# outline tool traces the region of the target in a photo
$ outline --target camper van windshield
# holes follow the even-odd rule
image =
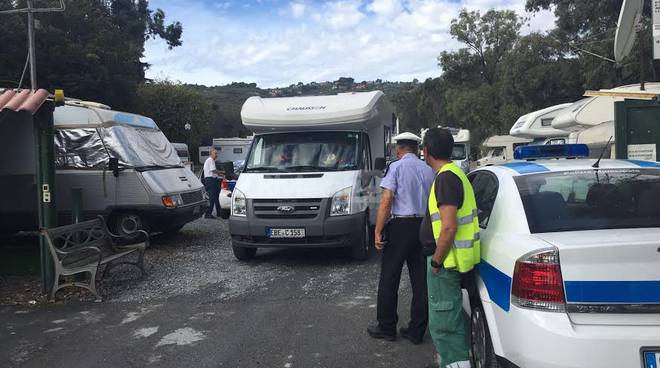
[[[255,137],[255,141],[251,149],[245,172],[283,172],[355,170],[359,168],[358,160],[359,138],[359,133],[351,132],[301,132],[297,133],[267,134]]]
[[[455,144],[453,148],[452,155],[452,160],[462,160],[466,159],[466,148],[465,144]]]

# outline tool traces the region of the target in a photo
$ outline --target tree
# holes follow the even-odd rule
[[[451,21],[450,33],[453,37],[468,46],[457,53],[443,52],[439,59],[441,67],[456,65],[457,60],[468,60],[472,67],[479,72],[484,81],[491,85],[495,82],[497,68],[507,51],[511,49],[516,42],[522,24],[514,11],[508,10],[499,11],[490,10],[482,16],[478,11],[467,12],[464,8],[460,13],[458,18]]]
[[[165,80],[142,84],[137,91],[136,112],[154,119],[159,127],[171,142],[182,142],[188,144],[190,152],[196,152],[204,139],[208,136],[213,107],[210,102],[198,92],[190,87]],[[192,129],[188,131],[184,129],[186,123],[190,124]]]
[[[535,11],[552,9],[557,20],[556,27],[551,34],[557,42],[559,48],[563,48],[565,53],[577,58],[580,63],[580,68],[584,76],[583,83],[583,89],[611,88],[623,84],[638,83],[640,71],[638,53],[634,52],[624,62],[622,66],[618,66],[613,63],[588,54],[580,50],[585,50],[609,58],[613,58],[613,42],[619,13],[624,0],[527,0],[525,8],[529,11]],[[651,28],[651,2],[645,2],[642,20],[643,30],[633,50],[642,50],[646,56],[646,61],[643,66],[651,79],[656,81],[660,73],[660,65],[654,65],[651,56],[652,51]]]
[[[36,31],[36,56],[39,87],[48,89],[63,88],[67,96],[99,101],[120,109],[131,109],[134,105],[136,89],[144,80],[144,72],[148,65],[142,62],[145,40],[150,37],[164,38],[170,48],[181,45],[182,26],[178,21],[165,26],[165,13],[160,9],[153,11],[148,8],[148,0],[66,0],[67,10],[62,13],[45,13],[36,15],[39,26]],[[4,15],[0,24],[0,44],[9,46],[0,49],[0,80],[18,83],[27,55],[26,19],[24,15]],[[8,9],[18,5],[12,0],[0,0],[0,9]]]

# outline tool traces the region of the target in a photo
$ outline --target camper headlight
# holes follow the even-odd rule
[[[341,190],[334,194],[331,201],[330,216],[342,216],[350,214],[351,204],[351,187],[348,187]]]
[[[245,195],[240,190],[236,189],[232,192],[231,202],[232,200],[231,211],[231,215],[234,216],[246,217],[247,213],[247,203]]]

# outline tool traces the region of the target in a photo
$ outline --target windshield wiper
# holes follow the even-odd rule
[[[142,166],[134,168],[139,171],[145,171],[156,170],[174,168],[180,168],[184,166],[176,165],[149,165],[145,166]]]
[[[244,172],[257,172],[261,171],[264,172],[281,172],[285,171],[280,168],[271,166],[258,166],[256,167],[249,167],[244,170]]]
[[[292,166],[286,167],[287,170],[296,171],[336,171],[336,169],[331,167],[327,167],[311,165],[300,165],[296,166]]]

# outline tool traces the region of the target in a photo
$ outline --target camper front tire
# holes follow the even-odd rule
[[[236,258],[241,261],[247,261],[252,259],[256,256],[257,248],[242,247],[232,244],[232,248],[235,258]]]
[[[369,224],[369,219],[368,214],[364,219],[360,238],[359,238],[358,243],[351,249],[351,255],[353,259],[359,261],[363,261],[367,260],[369,254],[369,250],[371,242],[371,238],[372,230]]]
[[[140,236],[140,233],[137,231],[144,230],[149,232],[141,216],[136,213],[130,212],[126,212],[124,213],[120,213],[113,216],[113,220],[112,222],[115,234],[123,238],[131,240]]]

